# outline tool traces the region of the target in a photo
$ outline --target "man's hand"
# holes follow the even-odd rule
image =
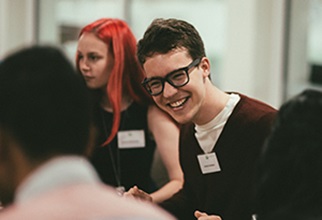
[[[140,200],[152,202],[152,197],[147,193],[141,190],[136,186],[135,186],[131,188],[130,189],[122,195],[125,197],[133,197]]]
[[[196,210],[194,214],[197,219],[200,220],[221,220],[221,217],[220,216],[212,215],[208,215],[207,213],[201,212],[197,210]]]

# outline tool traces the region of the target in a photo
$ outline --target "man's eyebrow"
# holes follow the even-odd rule
[[[150,80],[157,79],[162,79],[168,77],[169,75],[179,71],[187,69],[189,65],[187,66],[178,68],[178,69],[173,70],[168,73],[163,77],[159,76],[155,76],[147,78],[145,78]]]
[[[173,73],[184,70],[188,68],[188,66],[184,66],[186,67],[182,67],[171,71],[172,72],[167,73],[165,77]]]

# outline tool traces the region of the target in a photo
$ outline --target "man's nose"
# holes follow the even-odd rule
[[[166,82],[168,81],[164,82],[164,86],[163,93],[162,95],[166,98],[168,98],[172,96],[177,93],[178,89],[173,86],[168,82]]]

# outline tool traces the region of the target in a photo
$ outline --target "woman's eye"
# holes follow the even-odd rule
[[[96,61],[98,58],[98,56],[94,55],[90,55],[89,58],[91,60]]]

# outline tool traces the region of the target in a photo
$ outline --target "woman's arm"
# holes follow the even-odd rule
[[[183,174],[179,162],[179,127],[171,117],[166,113],[154,105],[150,105],[148,112],[148,125],[150,130],[154,137],[160,156],[167,171],[169,179],[169,182],[162,187],[158,190],[150,194],[154,203],[159,203],[169,198],[181,188],[183,184]]]
[[[179,162],[179,127],[171,117],[156,106],[155,105],[151,105],[148,110],[148,125],[150,130],[154,137],[160,156],[165,167],[169,178],[169,182],[168,182],[158,190],[150,194],[148,194],[135,186],[123,194],[126,197],[134,197],[141,200],[152,201],[156,203],[160,203],[169,198],[181,189],[183,184],[183,174]]]

